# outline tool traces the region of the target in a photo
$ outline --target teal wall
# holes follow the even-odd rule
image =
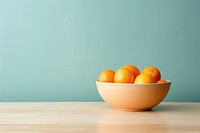
[[[100,72],[105,69],[112,69],[116,71],[118,68],[126,64],[133,64],[142,69],[146,66],[153,65],[159,68],[162,73],[164,79],[170,79],[172,83],[171,89],[169,94],[165,101],[200,101],[200,7],[200,0],[99,0],[0,0],[0,101],[101,101],[96,89],[95,82]]]

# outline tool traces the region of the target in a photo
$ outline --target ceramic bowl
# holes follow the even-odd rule
[[[96,85],[99,93],[102,99],[109,105],[115,108],[119,109],[137,111],[151,110],[151,108],[152,108],[159,104],[167,95],[170,88],[171,83],[168,79],[166,83],[158,83],[138,84],[134,84],[116,83],[112,83],[102,82],[96,81]]]

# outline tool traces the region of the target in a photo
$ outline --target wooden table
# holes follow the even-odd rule
[[[0,132],[3,133],[130,133],[151,132],[155,133],[159,132],[166,133],[173,132],[171,133],[178,132],[182,133],[193,132],[200,133],[200,103],[162,103],[151,111],[135,112],[122,111],[114,109],[102,102],[44,102],[40,103],[32,102],[25,102],[23,103],[0,103]]]

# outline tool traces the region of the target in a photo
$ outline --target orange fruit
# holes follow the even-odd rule
[[[114,78],[114,82],[117,83],[133,83],[135,78],[134,73],[130,70],[126,68],[120,68],[115,74]]]
[[[127,66],[123,66],[122,68],[126,68],[132,71],[133,72],[135,77],[136,77],[140,74],[140,70],[135,66],[131,65],[125,65]]]
[[[141,75],[137,76],[134,82],[134,84],[140,84],[151,83],[155,83],[156,81],[155,80],[151,75],[147,74],[139,74]]]
[[[145,68],[144,68],[142,72],[144,74],[148,74],[152,76],[156,81],[160,80],[161,76],[161,74],[159,70],[155,67],[154,66],[150,66]]]
[[[115,72],[112,70],[105,70],[101,72],[98,78],[98,81],[103,82],[114,82],[114,78]]]
[[[167,81],[163,79],[161,79],[156,82],[158,83],[166,83]]]

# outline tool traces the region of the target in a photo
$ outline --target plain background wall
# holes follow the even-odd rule
[[[200,101],[200,63],[199,59],[200,55],[200,0],[0,0],[0,101],[101,101],[96,89],[95,81],[102,70],[107,69],[112,69],[116,71],[119,67],[128,64],[132,64],[137,66],[142,70],[145,66],[153,65],[159,68],[162,74],[162,78],[171,80],[172,84],[170,92],[165,101]]]

